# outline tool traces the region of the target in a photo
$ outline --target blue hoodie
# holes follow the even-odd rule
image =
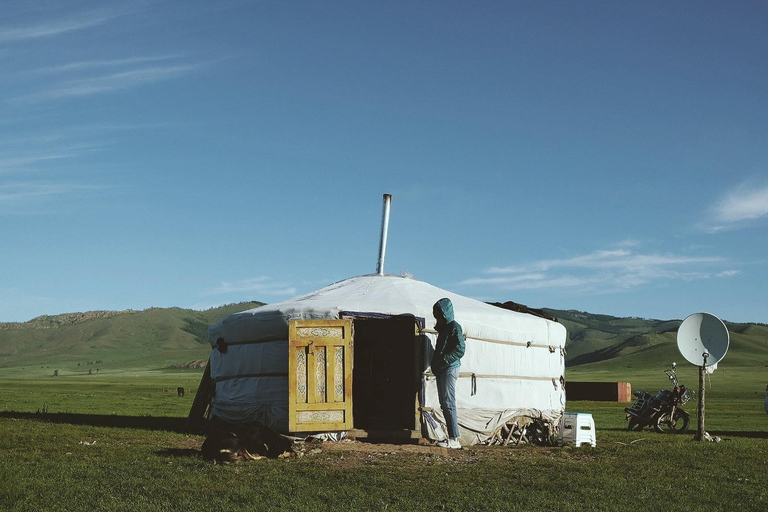
[[[442,298],[433,306],[433,312],[437,320],[436,327],[438,334],[435,350],[431,362],[431,367],[434,374],[441,373],[450,368],[457,367],[460,365],[460,360],[465,352],[465,344],[463,332],[461,325],[454,320],[454,315],[453,306],[449,298]]]

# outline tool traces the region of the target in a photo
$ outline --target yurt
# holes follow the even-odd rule
[[[488,441],[511,421],[539,418],[555,424],[565,409],[564,373],[566,329],[558,322],[525,313],[512,311],[455,294],[407,276],[373,274],[353,277],[305,295],[231,315],[209,328],[208,335],[211,346],[208,415],[231,423],[256,422],[286,434],[307,435],[311,433],[398,436],[439,440],[446,438],[444,419],[439,404],[435,378],[429,366],[437,335],[432,314],[433,303],[446,296],[453,302],[456,320],[462,325],[466,340],[466,352],[462,359],[456,394],[462,445]]]

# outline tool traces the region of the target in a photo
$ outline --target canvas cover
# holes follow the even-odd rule
[[[428,332],[433,328],[432,305],[445,296],[453,302],[456,320],[461,324],[466,336],[466,353],[462,359],[456,397],[463,445],[486,441],[492,433],[511,418],[537,416],[557,422],[565,407],[564,373],[566,330],[562,324],[528,314],[510,311],[450,292],[408,277],[375,274],[354,277],[288,300],[231,315],[210,327],[208,336],[213,348],[210,360],[214,391],[210,410],[214,416],[233,422],[256,421],[285,433],[288,429],[288,325],[291,320],[336,319],[344,312],[374,313],[384,315],[412,315],[425,320],[427,337],[433,348],[437,334]],[[421,397],[422,421],[428,436],[433,439],[444,439],[445,426],[439,405],[435,378],[427,370],[424,375]],[[227,344],[224,353],[218,347],[221,338]]]

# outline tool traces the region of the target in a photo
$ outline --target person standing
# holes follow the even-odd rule
[[[465,344],[463,331],[461,325],[454,320],[454,311],[452,303],[447,297],[436,302],[433,308],[433,314],[436,320],[436,329],[438,333],[435,350],[431,362],[432,373],[436,376],[437,382],[439,402],[444,416],[448,431],[448,439],[438,442],[438,446],[450,448],[461,448],[455,393],[456,384],[459,374],[460,361],[465,351]]]

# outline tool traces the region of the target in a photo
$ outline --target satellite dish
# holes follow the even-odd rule
[[[678,347],[682,356],[692,364],[702,367],[708,367],[715,366],[725,355],[729,346],[729,333],[724,323],[717,316],[707,313],[696,313],[687,317],[680,326],[677,336]]]

